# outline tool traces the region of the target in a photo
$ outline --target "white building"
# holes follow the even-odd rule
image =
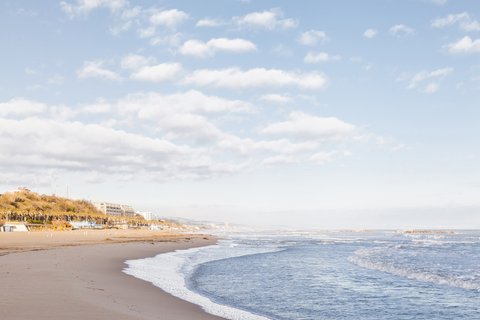
[[[131,206],[125,205],[116,204],[104,202],[94,202],[93,204],[98,210],[107,215],[111,215],[116,216],[118,217],[123,216],[131,218],[134,218],[135,215],[134,210]]]
[[[148,221],[155,220],[156,218],[156,216],[150,212],[144,212],[138,211],[135,213],[141,215],[144,219]]]
[[[121,205],[122,212],[123,216],[131,218],[133,218],[135,217],[135,213],[133,207],[126,205]]]

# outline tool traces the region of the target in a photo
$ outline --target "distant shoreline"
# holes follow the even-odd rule
[[[9,319],[96,319],[100,320],[119,319],[176,319],[180,320],[195,319],[223,319],[204,312],[199,306],[187,302],[166,293],[151,283],[135,278],[122,272],[126,265],[123,261],[151,257],[162,253],[215,244],[216,238],[209,235],[182,234],[162,231],[94,230],[77,230],[72,232],[34,233],[21,232],[7,233],[0,233],[0,284],[5,290],[0,290],[0,298],[2,302],[2,317]]]

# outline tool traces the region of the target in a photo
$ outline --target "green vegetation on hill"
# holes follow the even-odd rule
[[[100,213],[93,205],[84,200],[75,200],[54,196],[42,195],[32,192],[20,192],[15,194],[11,193],[7,193],[0,198],[0,208],[12,211],[23,211],[27,212],[34,211],[45,213],[50,212],[93,213]]]
[[[103,224],[115,222],[127,219],[124,217],[114,217],[105,215],[99,211],[89,202],[85,200],[74,200],[55,196],[41,195],[34,192],[20,192],[15,194],[11,193],[7,193],[0,197],[0,216],[5,220],[27,221],[28,220],[45,222],[54,220],[73,221],[77,221],[88,220]]]
[[[127,223],[135,226],[155,223],[156,224],[160,223],[167,228],[184,228],[183,224],[169,222],[147,221],[140,215],[136,214],[135,218],[131,218],[106,215],[99,211],[88,200],[74,200],[55,196],[41,195],[34,192],[20,192],[18,193],[7,193],[0,197],[0,227],[5,222],[1,220],[27,222],[33,224],[42,224],[41,228],[45,227],[57,221],[63,221],[67,222],[76,221],[94,221],[98,224],[109,225],[113,225],[117,223]]]

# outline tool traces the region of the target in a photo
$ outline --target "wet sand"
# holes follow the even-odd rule
[[[31,232],[0,233],[0,319],[116,319],[223,319],[204,312],[200,307],[172,296],[149,283],[125,274],[121,271],[126,267],[124,261],[154,256],[160,253],[214,244],[217,239],[208,235],[187,235],[162,231],[140,231],[122,230],[88,231],[79,230],[72,232]]]

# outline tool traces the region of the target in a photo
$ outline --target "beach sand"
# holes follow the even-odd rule
[[[208,235],[188,235],[162,231],[102,230],[89,230],[86,235],[84,230],[77,230],[73,232],[31,232],[0,233],[0,319],[107,319],[223,319],[206,313],[198,306],[176,298],[147,282],[122,273],[122,269],[126,267],[124,261],[154,256],[160,253],[214,244],[217,239]]]

